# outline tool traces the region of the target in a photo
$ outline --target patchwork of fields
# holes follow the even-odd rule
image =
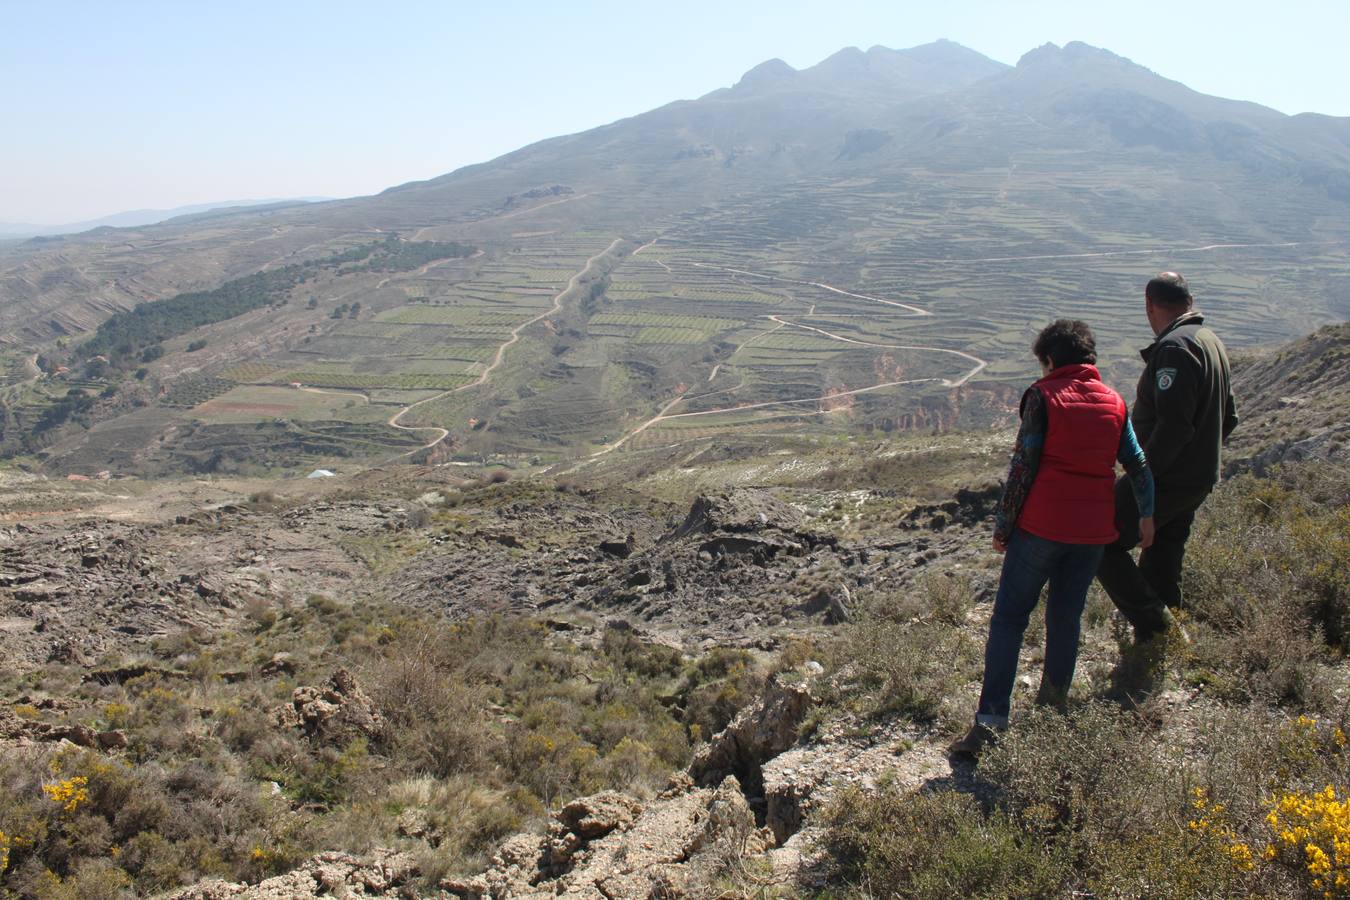
[[[171,378],[146,380],[158,413],[135,412],[124,426],[97,424],[88,432],[80,459],[113,452],[208,467],[220,447],[237,447],[240,465],[266,457],[299,469],[340,456],[368,462],[400,458],[436,443],[438,459],[543,462],[714,441],[722,434],[798,435],[1010,425],[1021,390],[1037,371],[1028,349],[1035,332],[1055,316],[1085,318],[1095,327],[1104,377],[1128,394],[1139,367],[1137,349],[1149,340],[1140,296],[1147,277],[1166,268],[1186,273],[1206,314],[1232,347],[1273,343],[1349,314],[1350,249],[1297,220],[1267,222],[1234,232],[1183,207],[1159,230],[1148,221],[1163,196],[1110,205],[1118,215],[1105,220],[1093,198],[1112,191],[1113,160],[1098,158],[1048,174],[1010,169],[803,181],[771,194],[746,194],[627,230],[586,227],[583,202],[514,212],[509,232],[492,225],[443,226],[444,236],[482,248],[475,256],[405,271],[330,278],[299,289],[285,302],[213,327],[207,349],[194,357],[170,345]],[[40,408],[44,386],[21,387],[31,367],[14,353],[0,360],[6,378]],[[1186,184],[1157,185],[1185,196]]]
[[[513,249],[493,255],[468,280],[432,269],[393,282],[398,296],[353,320],[341,321],[285,359],[239,364],[219,376],[242,385],[307,387],[360,392],[388,412],[421,400],[401,421],[408,426],[447,429],[455,452],[475,457],[587,456],[711,438],[720,433],[946,428],[954,424],[1007,424],[1020,389],[1036,371],[1027,349],[1036,330],[1055,315],[1087,318],[1096,328],[1106,377],[1128,392],[1147,333],[1138,298],[1144,279],[1164,267],[1185,270],[1220,330],[1236,345],[1273,341],[1310,325],[1281,315],[1274,300],[1296,280],[1346,278],[1350,265],[1344,246],[1270,241],[1267,234],[1235,235],[1215,247],[1213,223],[1196,222],[1194,234],[1144,241],[1147,222],[1100,222],[1080,217],[1070,203],[1060,220],[1026,213],[1047,203],[1041,193],[1099,190],[1104,173],[1097,169],[1053,183],[995,172],[955,179],[813,183],[663,222],[629,245],[596,294],[532,325],[483,384],[483,373],[519,326],[546,313],[572,276],[615,235],[553,230],[515,232]],[[239,409],[229,393],[193,411],[209,420]],[[351,406],[333,413],[362,419]]]

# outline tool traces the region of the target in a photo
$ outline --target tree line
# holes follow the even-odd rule
[[[298,263],[233,279],[211,290],[185,292],[165,299],[143,303],[128,311],[117,313],[102,323],[93,335],[76,350],[76,359],[90,360],[103,355],[113,367],[122,369],[157,358],[163,350],[156,350],[162,342],[204,326],[224,321],[267,305],[284,303],[292,290],[326,270],[336,269],[338,275],[366,272],[392,272],[412,270],[439,259],[464,258],[475,252],[473,247],[453,242],[406,242],[391,234],[387,239],[356,247],[325,258]]]

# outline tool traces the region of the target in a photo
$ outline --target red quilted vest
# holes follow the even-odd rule
[[[1114,489],[1116,460],[1127,408],[1119,394],[1101,382],[1098,370],[1092,365],[1070,365],[1057,368],[1033,385],[1045,400],[1048,427],[1036,476],[1017,523],[1018,527],[1045,539],[1074,544],[1110,544],[1118,535],[1114,522]]]

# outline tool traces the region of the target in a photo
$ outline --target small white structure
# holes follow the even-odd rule
[[[326,469],[316,469],[306,477],[310,479],[320,478],[335,477],[336,473]]]

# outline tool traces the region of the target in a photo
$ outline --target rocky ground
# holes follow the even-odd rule
[[[969,559],[967,532],[989,514],[996,488],[988,487],[936,504],[878,502],[897,527],[881,536],[839,536],[839,522],[809,514],[810,505],[779,498],[780,490],[749,488],[699,496],[683,508],[629,492],[610,490],[556,490],[547,485],[494,485],[463,492],[438,486],[434,476],[411,498],[326,497],[286,498],[267,492],[233,502],[217,502],[135,522],[115,521],[91,511],[73,517],[47,514],[0,525],[0,651],[31,665],[51,659],[85,661],[187,628],[218,629],[262,607],[299,603],[312,594],[382,598],[455,617],[500,613],[549,615],[625,623],[678,646],[774,646],[780,633],[847,619],[850,595],[910,583],[938,558],[947,566]],[[415,486],[419,472],[405,473]]]
[[[234,506],[204,510],[159,523],[135,524],[90,517],[73,523],[48,517],[0,526],[0,629],[0,652],[28,666],[51,660],[91,663],[108,651],[132,647],[184,629],[220,629],[248,614],[250,609],[303,600],[308,594],[339,591],[368,570],[343,544],[352,536],[384,533],[400,510],[387,504],[345,504],[275,514]]]
[[[658,791],[609,791],[559,801],[542,826],[498,842],[478,875],[439,874],[412,848],[436,846],[432,826],[411,813],[398,831],[405,843],[363,853],[324,852],[280,875],[247,884],[212,878],[170,895],[181,900],[339,896],[579,897],[780,896],[815,893],[830,875],[824,843],[826,809],[853,788],[961,792],[989,803],[989,788],[970,764],[949,758],[943,748],[973,709],[978,661],[999,561],[987,548],[987,523],[999,491],[986,466],[942,498],[903,491],[905,454],[868,447],[848,460],[824,454],[795,468],[797,480],[726,478],[738,486],[710,491],[719,468],[744,466],[734,454],[636,479],[614,469],[582,479],[471,480],[436,469],[405,467],[323,485],[277,484],[275,490],[157,489],[136,494],[136,515],[110,516],[119,485],[102,488],[12,476],[0,488],[0,647],[17,673],[57,665],[93,686],[176,682],[188,676],[179,661],[149,654],[150,645],[176,634],[241,629],[307,604],[312,614],[377,602],[462,620],[487,614],[527,616],[546,625],[550,639],[593,654],[617,630],[655,653],[673,647],[691,659],[714,648],[743,648],[782,661],[765,689]],[[1241,363],[1246,394],[1259,376],[1276,387],[1244,407],[1244,431],[1230,453],[1232,471],[1266,472],[1279,462],[1340,461],[1345,418],[1330,407],[1345,391],[1344,329],[1326,329],[1299,348]],[[340,668],[299,684],[295,659],[285,652],[220,671],[219,678],[269,677],[289,700],[269,709],[264,727],[330,750],[387,743],[394,727],[357,673]],[[1180,748],[1194,740],[1198,722],[1238,690],[1217,667],[1236,638],[1211,628],[1188,675],[1139,705],[1139,718]],[[62,720],[63,697],[35,692],[16,694],[0,715],[0,750],[74,747],[114,760],[131,752],[123,729]],[[1343,666],[1308,649],[1284,670],[1280,634],[1247,647],[1260,679],[1240,690],[1284,703],[1332,704],[1350,695]],[[1076,694],[1109,698],[1120,652],[1104,599],[1095,595],[1089,607]],[[920,659],[901,660],[857,623],[879,612],[902,632],[910,621],[934,639]],[[922,680],[948,667],[955,673],[926,708],[888,706],[884,694],[900,678]],[[1032,628],[1016,703],[1033,693],[1040,638]],[[1224,521],[1198,524],[1196,538],[1215,552]],[[1222,510],[1243,509],[1244,496],[1234,496]],[[684,495],[670,486],[688,473]]]

